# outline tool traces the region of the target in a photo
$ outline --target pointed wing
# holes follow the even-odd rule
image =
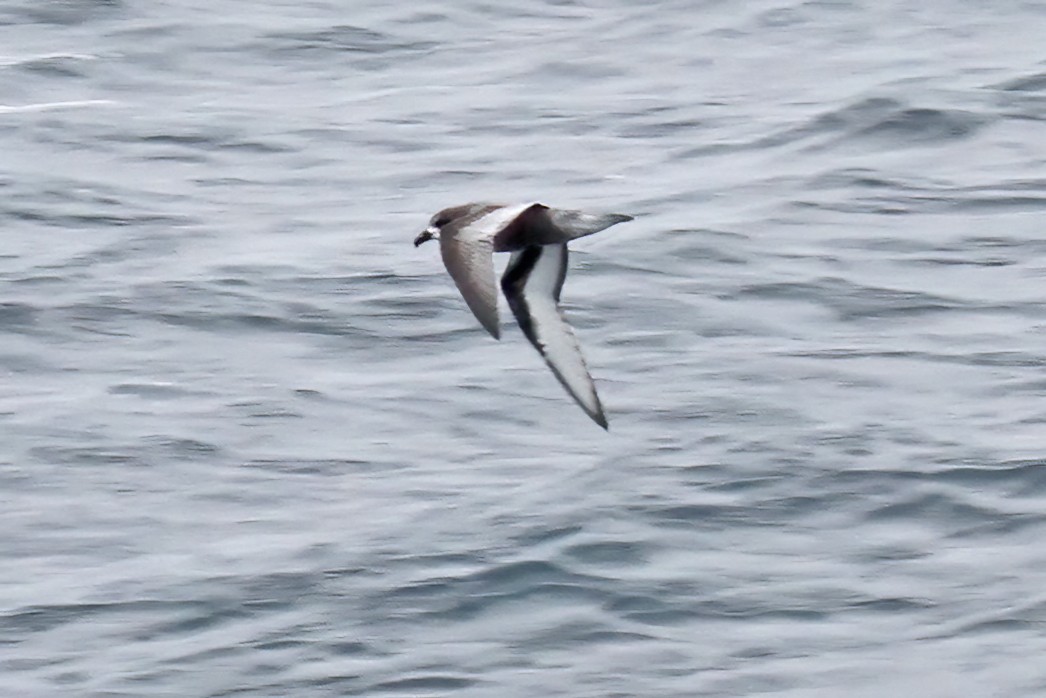
[[[567,245],[530,246],[514,253],[500,283],[514,315],[527,338],[542,355],[556,377],[574,399],[596,423],[606,429],[607,421],[593,382],[587,368],[578,343],[558,304],[561,289],[566,276],[568,255]]]
[[[488,332],[497,340],[500,335],[497,302],[497,294],[493,263],[493,244],[491,240],[459,235],[441,236],[440,243],[441,255],[447,269],[472,312]]]

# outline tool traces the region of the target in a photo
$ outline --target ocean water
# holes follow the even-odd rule
[[[439,3],[7,0],[0,5],[0,691],[5,696],[813,696],[1031,696],[1046,693],[1046,19],[1042,2],[819,1]],[[504,338],[495,343],[467,311],[432,246],[410,245],[433,211],[470,200],[522,201],[635,215],[635,220],[576,243],[563,298],[611,420],[605,433],[572,404],[502,307]]]

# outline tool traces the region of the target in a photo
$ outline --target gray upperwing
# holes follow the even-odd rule
[[[469,307],[485,329],[496,339],[500,338],[497,298],[493,261],[493,244],[491,240],[472,238],[461,236],[441,236],[440,243],[441,255],[448,271]]]
[[[577,340],[566,320],[558,303],[567,270],[568,253],[566,244],[559,245],[530,246],[513,253],[508,267],[502,278],[501,285],[512,311],[525,335],[543,357],[555,376],[573,398],[596,423],[606,429],[607,421],[593,382],[588,371]]]

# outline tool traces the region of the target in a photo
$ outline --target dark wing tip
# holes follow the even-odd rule
[[[595,390],[595,386],[593,382],[592,388],[595,399],[594,410],[590,411],[586,406],[582,405],[584,411],[589,415],[592,420],[606,431],[609,431],[608,422],[601,400]]]
[[[474,311],[472,312],[480,322],[483,328],[496,340],[500,340],[500,320],[498,316],[490,317],[482,316]]]

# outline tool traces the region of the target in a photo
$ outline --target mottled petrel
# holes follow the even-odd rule
[[[592,214],[571,210],[555,209],[536,203],[509,205],[472,203],[444,209],[432,217],[427,228],[414,239],[415,247],[433,238],[438,239],[444,264],[469,307],[482,325],[497,340],[500,336],[493,257],[493,252],[512,252],[510,261],[501,280],[501,288],[519,325],[528,339],[543,357],[555,376],[573,398],[596,423],[606,429],[607,421],[577,341],[559,306],[560,293],[566,276],[568,256],[567,242],[633,219],[623,214]]]

